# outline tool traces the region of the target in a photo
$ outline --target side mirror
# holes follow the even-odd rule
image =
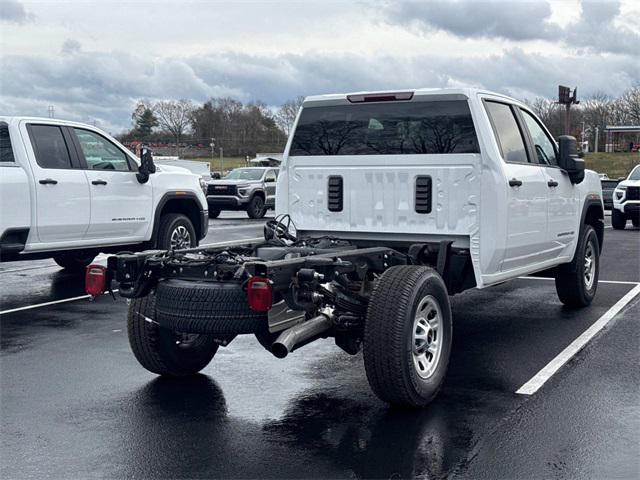
[[[153,161],[151,150],[144,146],[141,151],[140,158],[141,162],[138,173],[136,175],[138,181],[142,184],[146,183],[149,179],[149,175],[156,172],[156,167]]]
[[[579,158],[576,139],[572,136],[564,135],[558,138],[559,142],[559,166],[567,172],[572,183],[576,184],[583,181],[585,174],[585,164],[583,159]]]

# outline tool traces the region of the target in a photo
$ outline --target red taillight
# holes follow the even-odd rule
[[[271,309],[273,300],[272,286],[267,278],[255,276],[250,278],[247,285],[248,301],[249,306],[253,311],[260,312],[266,312]]]
[[[108,276],[107,267],[100,265],[92,264],[86,267],[85,278],[85,290],[87,294],[95,297],[103,294],[108,289],[107,280]]]

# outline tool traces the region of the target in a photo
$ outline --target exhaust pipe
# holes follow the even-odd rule
[[[311,319],[298,324],[282,332],[277,339],[271,346],[271,352],[278,358],[285,358],[290,352],[314,339],[321,334],[332,327],[333,323],[330,313],[323,313]]]

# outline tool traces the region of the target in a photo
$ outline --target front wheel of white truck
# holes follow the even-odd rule
[[[160,327],[156,321],[155,294],[151,293],[145,297],[132,299],[129,306],[127,321],[129,343],[136,358],[141,365],[152,373],[170,376],[184,376],[196,374],[208,365],[216,353],[219,345],[211,335],[179,333],[166,328]]]
[[[583,225],[574,256],[572,262],[558,266],[555,277],[555,283],[558,296],[561,302],[570,307],[578,308],[588,306],[595,296],[598,284],[600,247],[597,235],[592,225]]]
[[[413,407],[423,407],[430,403],[436,396],[443,382],[449,362],[452,337],[452,317],[448,294],[444,281],[433,268],[422,266],[396,266],[388,269],[378,281],[370,299],[364,331],[363,354],[366,373],[371,388],[380,399],[394,405]]]

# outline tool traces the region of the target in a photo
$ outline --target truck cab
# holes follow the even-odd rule
[[[365,244],[377,243],[406,245],[419,242],[453,241],[452,246],[468,250],[473,261],[476,285],[482,288],[512,277],[546,269],[572,259],[580,232],[580,220],[588,215],[602,217],[601,185],[596,172],[583,172],[579,184],[559,162],[559,146],[544,125],[526,105],[506,96],[475,89],[425,89],[399,93],[378,92],[313,96],[305,100],[286,150],[278,187],[276,214],[289,214],[302,235],[329,234]],[[601,222],[594,222],[602,245],[604,227]]]
[[[61,120],[18,117],[0,117],[0,133],[2,140],[0,205],[2,261],[51,256],[63,266],[71,267],[86,264],[101,251],[148,246],[159,246],[163,248],[194,246],[207,232],[206,200],[198,177],[181,168],[166,166],[153,167],[154,175],[141,175],[141,162],[118,141],[94,126]]]

